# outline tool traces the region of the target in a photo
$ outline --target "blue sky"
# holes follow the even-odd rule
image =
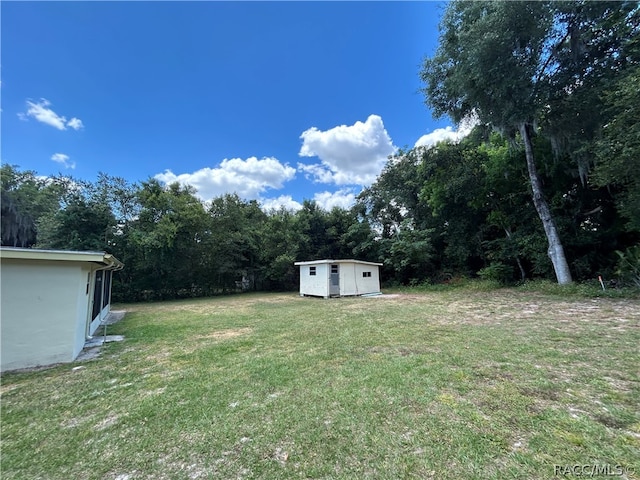
[[[257,199],[266,207],[298,208],[304,199],[314,199],[325,208],[351,205],[356,194],[376,179],[388,156],[399,148],[425,144],[456,134],[447,119],[434,120],[423,101],[418,74],[422,60],[437,48],[437,24],[444,7],[442,2],[1,2],[1,161],[46,175],[61,173],[93,181],[100,171],[136,182],[155,177],[165,182],[178,181],[194,185],[203,200],[234,191],[246,199]]]

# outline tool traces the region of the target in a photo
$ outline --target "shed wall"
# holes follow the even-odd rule
[[[325,264],[317,264],[313,265],[300,265],[300,295],[304,295],[328,297],[329,295],[329,265]],[[310,275],[310,271],[313,266],[316,270],[316,276]]]
[[[379,266],[356,263],[340,263],[340,294],[345,296],[356,295],[360,295],[380,292],[379,273]],[[371,272],[371,277],[363,277],[363,272]]]

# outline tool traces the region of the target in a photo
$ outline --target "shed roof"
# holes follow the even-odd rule
[[[380,263],[370,262],[358,260],[350,259],[341,259],[337,260],[331,259],[324,259],[322,260],[304,261],[300,262],[296,262],[293,264],[297,266],[302,265],[310,265],[325,264],[348,263],[364,264],[367,265],[381,266],[384,264]]]
[[[38,260],[77,262],[89,262],[98,263],[110,270],[119,270],[123,268],[124,264],[112,255],[105,252],[87,251],[74,251],[52,250],[11,247],[0,247],[0,258],[5,259]]]

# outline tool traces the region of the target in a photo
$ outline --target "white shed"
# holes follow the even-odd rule
[[[123,264],[112,255],[101,252],[82,252],[0,247],[0,306],[1,312],[0,335],[0,371],[73,361],[83,349],[85,342],[98,328],[110,311],[112,271],[123,268]]]
[[[295,266],[300,266],[300,296],[317,296],[325,298],[343,296],[353,296],[376,293],[380,293],[380,284],[379,267],[383,264],[356,260],[335,260],[328,259],[312,261],[295,262]]]

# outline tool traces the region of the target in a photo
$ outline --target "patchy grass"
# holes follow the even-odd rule
[[[125,342],[108,344],[100,358],[36,371],[3,374],[1,390],[2,479],[138,479],[277,478],[386,479],[408,478],[461,479],[554,478],[558,466],[585,465],[622,467],[622,478],[639,478],[640,466],[640,301],[631,299],[561,297],[527,288],[494,290],[464,287],[434,292],[407,293],[373,298],[310,299],[291,294],[250,294],[231,297],[123,306],[130,313],[108,333],[125,335]]]

